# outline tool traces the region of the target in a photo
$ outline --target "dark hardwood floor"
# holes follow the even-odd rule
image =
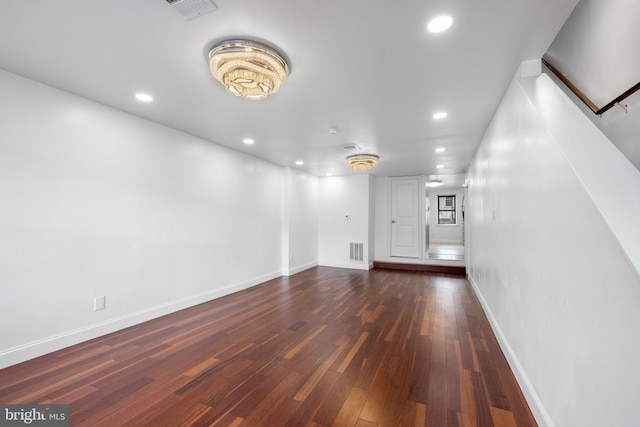
[[[287,278],[282,278],[11,367],[0,371],[0,403],[70,403],[71,426],[348,426],[472,426],[476,427],[535,426],[534,420],[467,279],[460,277],[378,269],[363,271],[318,267]]]

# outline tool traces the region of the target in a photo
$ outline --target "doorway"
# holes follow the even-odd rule
[[[421,243],[422,239],[420,233],[421,225],[420,212],[420,177],[390,178],[390,213],[391,219],[390,230],[391,240],[390,255],[394,257],[417,258],[421,258]]]
[[[426,194],[426,231],[427,235],[425,248],[427,260],[442,261],[464,261],[464,192],[462,187],[427,187]]]

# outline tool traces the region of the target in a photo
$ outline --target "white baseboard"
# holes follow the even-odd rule
[[[308,263],[302,265],[291,268],[288,272],[284,272],[283,275],[288,276],[290,276],[315,267],[318,265],[316,261]]]
[[[317,265],[328,267],[341,268],[350,269],[365,270],[369,270],[373,268],[373,263],[357,263],[320,263]]]
[[[240,291],[281,276],[281,272],[277,271],[250,280],[209,291],[201,294],[183,298],[104,321],[84,327],[34,341],[15,347],[0,351],[0,369],[13,365],[80,343],[138,324],[236,292]]]
[[[527,375],[503,333],[499,325],[473,277],[469,275],[467,276],[491,325],[500,346],[512,370],[528,404],[537,422],[540,427],[553,427],[555,426],[549,414],[546,410],[535,389],[529,380]]]

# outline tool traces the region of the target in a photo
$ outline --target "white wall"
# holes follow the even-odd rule
[[[374,260],[370,258],[371,251],[370,247],[374,244],[373,238],[374,232],[373,225],[374,219],[371,214],[373,202],[372,197],[374,182],[373,177],[367,174],[330,177],[319,178],[318,239],[318,264],[326,266],[359,269],[370,269]],[[362,263],[350,262],[350,242],[364,243],[364,259]]]
[[[390,258],[390,231],[389,184],[389,177],[375,177],[375,188],[374,201],[375,215],[374,228],[376,237],[374,246],[375,250],[374,259],[379,260]]]
[[[464,194],[463,189],[451,188],[430,188],[428,191],[430,207],[429,216],[430,216],[429,227],[429,235],[431,243],[463,243],[463,227],[462,206]],[[438,196],[447,196],[450,195],[456,195],[456,215],[457,225],[438,225]]]
[[[280,276],[282,272],[283,219],[285,171],[280,167],[0,70],[0,260],[0,311],[2,318],[0,333],[0,366],[5,366]],[[291,231],[287,231],[295,270],[315,263],[316,245],[314,179],[291,173],[289,187]],[[93,297],[106,295],[106,310],[93,312]]]
[[[582,0],[577,4],[551,44],[544,57],[600,108],[607,104],[639,82],[640,74],[640,55],[638,55],[638,41],[640,37],[640,2],[625,0],[609,0],[605,2],[597,0]]]
[[[540,425],[564,427],[636,426],[640,415],[637,399],[640,393],[640,335],[637,331],[640,320],[640,232],[637,221],[640,216],[640,174],[546,75],[515,79],[484,137],[470,169],[466,217],[470,260],[468,266],[470,277]]]
[[[581,110],[631,162],[638,169],[640,169],[640,145],[638,142],[638,135],[640,135],[640,91],[635,93],[620,103],[626,106],[626,110],[620,106],[616,106],[601,115],[596,115],[554,75],[545,68],[545,71]]]
[[[610,0],[606,2],[594,0],[584,0],[579,2],[545,54],[545,58],[560,71],[600,108],[640,82],[640,58],[637,41],[640,37],[640,2],[624,0]],[[545,71],[583,112],[636,167],[640,170],[640,145],[637,140],[640,133],[640,91],[635,93],[601,115],[596,115],[563,83],[545,67]]]
[[[622,102],[628,109],[617,106],[608,111],[601,116],[597,116],[590,112],[590,117],[595,124],[634,165],[640,171],[640,143],[638,143],[638,135],[640,135],[640,90]]]
[[[284,193],[285,205],[283,218],[285,222],[283,229],[286,236],[283,246],[283,274],[288,275],[294,274],[317,265],[318,253],[318,190],[319,186],[317,177],[293,168],[286,168]]]

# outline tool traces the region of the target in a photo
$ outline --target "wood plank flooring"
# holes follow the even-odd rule
[[[433,260],[439,260],[462,261],[464,260],[464,245],[452,243],[453,244],[441,243],[437,243],[431,242],[428,248],[427,258]]]
[[[70,403],[71,426],[315,426],[366,426],[470,426],[477,427],[536,426],[534,420],[467,279],[462,277],[377,269],[365,271],[317,267],[287,278],[282,278],[11,367],[0,371],[0,403]]]

